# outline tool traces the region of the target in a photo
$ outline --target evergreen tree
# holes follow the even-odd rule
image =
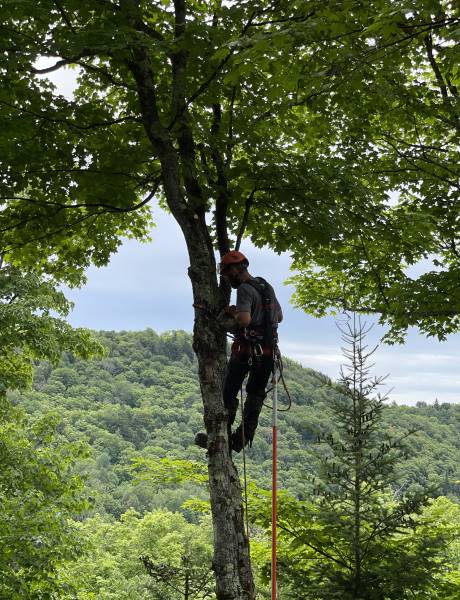
[[[383,429],[382,415],[386,398],[380,394],[379,389],[385,378],[371,376],[371,358],[374,352],[365,345],[366,327],[354,319],[342,329],[346,362],[342,368],[339,383],[340,395],[331,395],[331,429],[318,435],[319,444],[314,451],[317,476],[312,478],[314,502],[302,502],[288,497],[282,498],[280,511],[281,547],[285,549],[287,560],[280,560],[287,580],[302,598],[354,600],[400,600],[431,586],[439,571],[439,557],[448,545],[448,537],[426,528],[421,536],[418,531],[419,516],[429,500],[427,489],[411,494],[393,490],[396,463],[406,456],[405,438],[414,433],[413,429],[396,436]],[[410,563],[410,570],[400,567]]]
[[[340,568],[330,570],[329,578],[332,586],[342,588],[343,597],[376,599],[386,597],[382,593],[388,582],[375,571],[374,563],[385,541],[396,532],[412,527],[412,516],[421,509],[426,500],[426,494],[394,497],[388,495],[389,487],[394,481],[394,466],[404,452],[403,437],[393,438],[388,432],[382,431],[382,414],[385,398],[378,391],[385,377],[372,377],[370,360],[376,348],[369,350],[365,343],[365,337],[368,332],[363,324],[354,317],[352,325],[348,322],[341,330],[345,345],[343,351],[346,362],[342,368],[339,383],[343,395],[332,398],[332,408],[334,415],[335,430],[318,438],[326,447],[319,457],[318,483],[315,490],[318,495],[321,519],[340,532]],[[405,435],[409,435],[415,431],[411,430]]]

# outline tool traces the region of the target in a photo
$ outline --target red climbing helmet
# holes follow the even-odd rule
[[[223,255],[221,261],[219,265],[219,273],[221,274],[229,267],[233,265],[241,264],[241,263],[245,262],[247,267],[249,265],[249,261],[244,254],[238,251],[230,251]]]

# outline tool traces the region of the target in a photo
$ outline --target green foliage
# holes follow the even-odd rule
[[[23,273],[11,266],[2,266],[0,270],[0,370],[1,376],[0,391],[28,387],[32,381],[33,361],[37,359],[47,359],[54,363],[58,362],[63,350],[72,350],[75,356],[87,358],[101,352],[102,348],[86,329],[74,329],[63,319],[68,313],[71,306],[62,293],[58,291],[52,282],[41,278],[33,272]]]
[[[369,22],[364,24],[358,11],[352,13],[359,21],[354,45],[350,38],[341,41],[341,49],[327,44],[321,57],[328,71],[329,94],[312,98],[305,112],[308,130],[313,118],[322,124],[323,140],[312,143],[313,154],[301,175],[313,182],[311,200],[303,218],[288,218],[296,206],[287,202],[279,210],[275,202],[268,227],[279,228],[272,238],[284,233],[294,251],[295,303],[318,317],[344,309],[380,313],[380,322],[391,326],[386,341],[401,342],[408,326],[416,326],[425,334],[443,339],[459,330],[460,297],[457,284],[459,275],[458,228],[459,218],[458,185],[460,157],[457,143],[460,123],[458,81],[459,46],[458,39],[460,13],[457,3],[419,0],[415,2],[384,2],[367,4]],[[319,157],[329,167],[335,162],[336,172],[331,174],[332,183],[316,182]],[[324,204],[330,212],[321,234],[316,231],[316,220],[322,218]],[[309,87],[305,86],[302,95],[308,99]],[[329,191],[337,180],[334,196]]]
[[[350,585],[351,574],[349,566],[353,559],[346,535],[342,535],[341,528],[346,528],[349,522],[345,517],[327,519],[319,502],[299,501],[289,495],[281,494],[279,498],[278,549],[280,592],[288,599],[304,598],[313,600],[339,598],[360,598],[372,600],[447,599],[458,597],[460,566],[458,548],[460,517],[459,506],[443,496],[433,500],[418,514],[410,515],[410,526],[385,535],[369,554],[362,575],[365,586],[358,597]],[[252,544],[253,557],[257,561],[263,582],[268,583],[270,576],[270,550],[269,539],[259,534]],[[269,532],[271,515],[268,494],[259,494],[259,500],[253,498],[251,512],[252,518]],[[382,510],[393,511],[397,505],[391,496],[381,495],[380,500]]]
[[[108,349],[105,357],[85,362],[66,352],[57,368],[44,361],[36,364],[34,390],[10,393],[11,399],[38,420],[49,410],[60,415],[59,445],[87,440],[92,448],[91,455],[78,461],[75,472],[85,476],[88,493],[94,498],[94,506],[84,512],[85,522],[76,525],[80,536],[91,543],[92,549],[59,570],[61,582],[77,582],[82,599],[150,597],[152,582],[137,556],[148,556],[157,564],[170,564],[164,541],[143,542],[140,536],[129,533],[125,520],[134,531],[150,513],[173,511],[181,513],[173,517],[196,527],[209,510],[204,452],[193,444],[194,433],[202,428],[202,408],[190,335],[180,331],[160,335],[148,330],[141,332],[99,333],[95,336]],[[381,516],[390,516],[400,505],[401,495],[420,493],[428,484],[451,498],[439,498],[419,515],[410,515],[412,529],[376,545],[380,559],[369,558],[377,577],[395,587],[398,579],[424,599],[409,575],[417,572],[423,558],[433,591],[453,600],[458,592],[458,543],[453,541],[459,525],[457,504],[460,494],[459,405],[420,405],[413,407],[390,405],[380,414],[383,437],[374,432],[377,446],[402,437],[410,428],[418,431],[404,440],[404,459],[395,463],[391,491],[375,498]],[[280,552],[283,596],[320,598],[327,576],[343,571],[331,569],[324,555],[319,561],[314,548],[344,553],[347,547],[344,534],[337,540],[336,516],[348,512],[340,498],[326,520],[318,504],[312,502],[311,487],[318,487],[317,464],[310,453],[318,438],[339,441],[335,408],[350,409],[350,403],[327,377],[285,359],[285,377],[295,399],[290,412],[280,414]],[[270,412],[265,410],[252,447],[247,453],[251,523],[252,558],[263,598],[269,571],[270,550],[264,530],[270,519],[270,493],[271,469]],[[332,450],[326,442],[317,447],[330,468]],[[394,567],[399,556],[412,565],[409,571]],[[346,531],[341,520],[340,533]],[[428,582],[424,574],[419,583]],[[127,512],[134,517],[122,517]]]
[[[194,443],[194,434],[202,429],[202,405],[190,335],[182,331],[159,335],[149,329],[141,332],[107,332],[94,335],[106,347],[107,356],[96,360],[82,361],[67,352],[57,368],[43,361],[36,365],[33,391],[10,393],[11,400],[36,418],[48,411],[59,413],[61,420],[60,432],[70,441],[85,440],[92,446],[92,455],[78,464],[79,473],[86,475],[95,503],[93,511],[118,517],[132,507],[141,513],[161,507],[176,511],[191,497],[206,498],[206,492],[198,482],[177,483],[188,470],[165,472],[163,459],[181,467],[195,462],[198,475],[205,472],[205,455]],[[382,413],[388,437],[397,439],[410,429],[418,431],[405,440],[408,458],[395,466],[394,488],[415,493],[428,485],[455,499],[460,497],[460,449],[457,433],[460,421],[460,405],[426,406],[390,406]],[[312,488],[307,476],[313,475],[314,466],[309,450],[319,436],[335,435],[332,405],[342,402],[338,388],[325,376],[285,358],[285,378],[293,397],[292,410],[280,414],[280,486],[301,498],[308,498]],[[262,488],[269,488],[271,479],[271,417],[269,409],[263,409],[253,446],[246,455],[249,476]],[[242,468],[241,456],[234,456],[240,473]],[[280,390],[280,403],[287,404],[284,391]],[[195,520],[194,512],[187,508],[184,514]],[[133,472],[132,464],[140,467]]]
[[[74,463],[88,452],[81,444],[69,443],[58,434],[59,419],[53,414],[33,420],[28,419],[17,409],[12,408],[2,395],[0,399],[0,488],[0,561],[1,566],[0,597],[15,600],[43,600],[59,597],[73,588],[72,582],[60,576],[60,568],[64,562],[76,558],[83,550],[83,542],[74,520],[88,505],[82,481],[73,471]]]
[[[132,467],[134,472],[137,473],[138,480],[148,480],[154,485],[180,484],[188,481],[199,484],[206,484],[208,479],[206,466],[197,462],[182,460],[172,460],[167,457],[160,460],[156,459],[134,459]]]
[[[32,392],[10,393],[11,398],[32,414],[41,414],[45,410],[54,410],[61,414],[63,434],[71,440],[84,439],[91,444],[94,453],[78,467],[89,477],[89,484],[96,501],[95,511],[119,516],[131,507],[141,512],[163,505],[172,510],[179,510],[183,502],[191,496],[203,497],[204,492],[194,482],[178,488],[175,482],[161,481],[158,461],[165,458],[179,465],[181,460],[191,461],[201,466],[196,473],[205,473],[205,454],[194,445],[194,435],[203,428],[202,405],[190,335],[183,332],[170,332],[160,336],[151,330],[140,332],[107,332],[96,335],[106,348],[107,356],[99,360],[81,361],[66,353],[57,368],[43,361],[36,366],[34,388]],[[279,445],[284,468],[280,472],[282,484],[301,493],[306,487],[301,466],[305,451],[305,443],[314,438],[313,427],[324,418],[312,405],[325,407],[331,395],[338,394],[328,384],[329,379],[286,359],[286,380],[293,393],[294,405],[282,418],[283,432]],[[261,485],[269,485],[270,477],[271,435],[269,410],[264,410],[253,448],[248,453],[248,468],[252,477]],[[135,484],[139,477],[132,469],[133,462],[145,466],[146,481]],[[280,391],[280,402],[287,404],[285,393]],[[156,483],[147,480],[154,477]]]
[[[182,593],[171,588],[166,581],[156,580],[149,575],[140,557],[148,556],[154,563],[170,568],[175,575],[170,578],[172,582],[184,564],[184,556],[195,569],[211,569],[212,545],[212,536],[210,522],[207,517],[198,524],[188,523],[182,515],[162,509],[142,515],[131,509],[122,515],[119,521],[107,521],[98,516],[88,519],[79,525],[80,533],[88,542],[89,550],[76,560],[68,563],[62,575],[75,582],[78,592],[68,598],[83,600],[130,600],[134,598],[141,600],[155,598],[169,600],[179,600],[184,597]],[[203,597],[197,594],[196,598]]]
[[[83,281],[85,266],[106,264],[126,235],[146,240],[153,221],[147,203],[157,192],[179,221],[191,249],[199,230],[202,252],[191,253],[192,267],[213,265],[212,244],[227,250],[227,232],[234,237],[249,209],[247,230],[256,244],[291,251],[298,273],[297,303],[315,314],[344,307],[380,313],[391,328],[388,340],[400,340],[409,324],[441,339],[459,328],[458,263],[458,56],[458,8],[453,2],[374,0],[370,2],[282,2],[186,3],[187,14],[180,14],[180,4],[125,1],[119,3],[69,0],[62,2],[26,0],[1,4],[0,173],[0,255],[12,266],[77,285]],[[141,349],[133,348],[140,361],[130,360],[128,371],[120,370],[120,356],[88,369],[89,392],[82,378],[85,368],[68,355],[56,373],[42,365],[42,386],[20,399],[34,414],[42,401],[58,408],[63,418],[63,430],[70,439],[89,439],[96,452],[81,469],[92,477],[102,509],[118,516],[135,503],[143,512],[159,500],[144,486],[132,487],[127,465],[134,459],[200,457],[191,444],[199,417],[197,386],[190,357],[184,355],[147,365]],[[2,365],[12,387],[26,384],[31,358],[57,356],[50,327],[59,330],[60,323],[47,320],[50,302],[45,298],[22,315],[28,338],[8,348],[8,364]],[[304,445],[317,425],[332,429],[327,409],[304,416],[313,394],[286,417],[286,453],[283,483],[306,493],[301,468]],[[80,70],[74,99],[58,95],[45,74],[70,65]],[[262,419],[253,467],[258,478],[267,478],[269,449],[267,421]],[[433,258],[433,270],[414,278],[407,269]],[[49,68],[39,69],[41,56],[57,62]],[[35,312],[43,310],[45,319],[35,324]],[[394,206],[389,199],[392,191],[400,195]],[[314,376],[303,372],[308,387]],[[327,399],[338,391],[320,392]],[[215,278],[209,284],[216,296]],[[52,304],[63,302],[54,294]],[[32,336],[43,325],[39,338]]]
[[[392,327],[387,340],[400,341],[409,324],[440,338],[458,330],[458,169],[459,8],[454,2],[375,0],[368,2],[234,2],[231,6],[188,1],[186,27],[176,36],[172,2],[138,4],[132,3],[117,4],[69,0],[63,3],[6,2],[1,10],[3,24],[0,108],[2,154],[0,196],[1,251],[11,263],[50,272],[73,284],[81,283],[85,266],[106,264],[124,234],[146,240],[152,222],[145,200],[158,191],[165,205],[172,202],[166,189],[170,171],[147,124],[150,116],[139,110],[140,87],[133,74],[135,59],[144,52],[152,75],[150,104],[157,114],[153,127],[161,127],[177,151],[179,188],[204,213],[224,206],[228,219],[223,228],[236,235],[247,204],[250,209],[248,232],[258,246],[269,244],[277,251],[291,250],[294,260],[297,304],[317,316],[346,307],[378,313]],[[78,85],[73,100],[58,94],[46,75],[66,67],[79,68]],[[185,128],[193,149],[188,156],[180,141]],[[217,219],[208,219],[210,237],[217,243]],[[425,264],[431,262],[421,275],[413,275],[410,266]],[[38,57],[48,58],[53,65],[39,69]],[[180,77],[170,57],[181,58]]]
[[[458,557],[453,557],[449,547],[460,533],[460,509],[444,497],[431,502],[426,488],[413,494],[396,487],[395,467],[398,462],[404,470],[403,457],[406,451],[401,439],[395,439],[386,433],[382,419],[383,399],[376,391],[382,380],[369,377],[369,360],[374,352],[366,350],[364,339],[367,332],[363,326],[354,322],[343,331],[347,364],[343,369],[340,382],[341,396],[332,402],[333,427],[329,433],[318,436],[319,448],[313,476],[311,500],[302,502],[287,494],[280,494],[280,503],[278,525],[280,529],[281,578],[287,582],[286,596],[328,600],[332,598],[355,600],[397,600],[416,597],[436,597],[439,589],[455,594],[458,571]],[[252,498],[253,518],[266,528],[270,527],[271,515],[264,494]],[[263,560],[263,546],[258,558]]]

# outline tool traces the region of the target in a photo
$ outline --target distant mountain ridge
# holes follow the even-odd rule
[[[160,506],[176,511],[193,490],[189,487],[157,490],[146,482],[136,483],[129,467],[135,457],[169,457],[205,461],[205,453],[193,444],[195,432],[203,430],[202,407],[191,335],[180,330],[159,334],[150,329],[138,332],[95,332],[107,349],[107,356],[93,361],[79,361],[69,354],[62,357],[60,365],[54,368],[48,363],[37,363],[33,391],[11,394],[11,398],[29,414],[38,416],[50,411],[59,413],[61,419],[60,434],[67,439],[88,441],[92,455],[78,466],[86,475],[96,502],[95,511],[118,516],[131,507],[142,513]],[[406,487],[431,483],[439,486],[439,492],[459,500],[460,488],[460,405],[423,405],[416,407],[389,406],[386,412],[386,425],[393,433],[416,426],[420,431],[408,440],[408,452],[414,455],[399,466],[399,485]],[[285,358],[285,377],[293,402],[290,411],[280,413],[280,484],[302,498],[310,492],[306,476],[312,472],[310,449],[315,442],[317,431],[333,428],[329,407],[330,396],[339,393],[328,377]],[[249,475],[262,487],[270,487],[271,451],[270,409],[263,410],[253,446],[247,453]],[[284,390],[280,387],[280,404],[286,407],[287,399]]]

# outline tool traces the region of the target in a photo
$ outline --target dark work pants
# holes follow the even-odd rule
[[[240,356],[232,354],[228,363],[223,392],[224,405],[228,411],[229,417],[228,426],[230,435],[231,427],[234,423],[239,402],[238,397],[246,375],[249,373],[246,389],[246,399],[243,412],[244,424],[244,437],[251,443],[258,424],[258,420],[266,394],[265,389],[272,373],[274,364],[272,356],[263,356],[252,359],[252,364],[248,363],[249,356],[245,355]]]

